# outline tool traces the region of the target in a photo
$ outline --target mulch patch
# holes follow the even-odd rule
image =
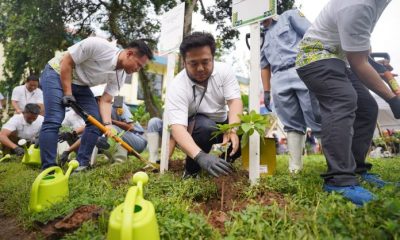
[[[248,171],[242,170],[238,170],[229,176],[223,176],[218,178],[214,178],[213,180],[217,186],[218,195],[214,198],[210,198],[205,202],[200,202],[195,208],[195,212],[200,212],[207,216],[208,216],[208,221],[213,227],[217,229],[223,234],[225,233],[225,228],[224,223],[230,219],[229,214],[230,211],[240,211],[246,208],[250,204],[272,205],[272,204],[276,203],[280,206],[286,205],[286,202],[282,193],[274,192],[264,192],[251,199],[246,199],[243,192],[250,184],[248,178]]]
[[[57,218],[45,224],[36,221],[36,226],[39,228],[46,239],[59,239],[66,234],[74,231],[81,226],[84,222],[92,219],[96,219],[99,217],[103,210],[101,207],[94,205],[85,205],[76,209],[70,214],[62,218]]]
[[[169,160],[168,169],[170,172],[179,174],[181,176],[184,170],[185,166],[185,160]]]

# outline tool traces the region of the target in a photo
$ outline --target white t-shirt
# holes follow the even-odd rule
[[[304,38],[309,38],[321,41],[321,43],[333,47],[338,47],[343,50],[351,52],[358,51],[365,51],[370,49],[370,36],[376,23],[384,10],[390,1],[384,0],[331,0],[321,11],[315,21],[305,34]]]
[[[72,109],[67,112],[66,111],[65,117],[62,123],[62,125],[64,125],[70,127],[74,130],[80,127],[85,126],[85,124],[84,120]]]
[[[25,85],[21,85],[14,88],[12,94],[11,100],[18,101],[18,105],[21,110],[23,111],[25,107],[26,104],[31,103],[39,104],[43,104],[43,95],[42,90],[38,88],[31,92],[29,92]]]
[[[224,63],[215,62],[213,72],[208,81],[207,89],[203,99],[200,104],[200,100],[204,90],[204,87],[196,84],[189,79],[185,69],[180,72],[172,81],[168,87],[166,102],[167,116],[170,124],[178,124],[186,126],[188,125],[188,118],[195,114],[196,109],[198,106],[198,114],[203,114],[207,116],[212,120],[216,122],[224,122],[227,118],[227,108],[226,101],[234,99],[241,98],[241,96],[239,84],[231,67]],[[195,86],[195,98],[193,94],[193,87]]]
[[[127,78],[132,78],[131,74],[127,75],[123,69],[115,70],[117,65],[118,56],[122,50],[117,47],[112,43],[102,38],[96,37],[89,37],[68,48],[68,50],[75,64],[72,83],[78,85],[91,87],[103,84],[107,84],[104,91],[113,96],[116,96]],[[49,65],[57,72],[60,73],[60,62],[65,52],[55,56],[54,58],[49,61]],[[117,77],[119,83],[117,83]]]
[[[5,129],[12,131],[17,131],[17,136],[22,139],[31,140],[33,140],[40,130],[44,119],[44,117],[40,115],[39,114],[37,118],[32,124],[28,124],[25,120],[23,114],[16,114],[8,120],[6,124],[4,124],[2,128]]]

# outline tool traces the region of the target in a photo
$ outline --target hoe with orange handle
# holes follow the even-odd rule
[[[75,102],[71,102],[71,108],[80,116],[86,121],[87,120],[88,121],[95,126],[103,133],[107,133],[109,130],[100,122],[95,118],[88,113],[76,103]],[[117,135],[113,135],[112,138],[130,153],[131,153],[137,158],[141,161],[154,168],[154,169],[158,169],[158,164],[150,162],[144,158],[128,144],[119,137]]]

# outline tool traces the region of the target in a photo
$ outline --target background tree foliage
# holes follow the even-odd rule
[[[182,2],[181,1],[171,0],[69,0],[62,1],[56,0],[0,0],[0,41],[4,46],[6,61],[4,67],[7,84],[3,84],[0,90],[10,91],[21,82],[24,76],[31,73],[38,74],[44,67],[48,60],[52,58],[56,50],[64,50],[78,39],[83,39],[92,33],[96,27],[110,34],[110,39],[116,39],[121,46],[126,46],[132,39],[145,39],[155,48],[160,28],[160,24],[157,17]],[[191,33],[191,24],[192,14],[200,9],[205,21],[212,24],[216,24],[218,46],[223,49],[231,49],[234,45],[234,41],[239,37],[239,32],[231,26],[231,10],[232,0],[216,0],[214,5],[206,9],[202,0],[185,0],[186,5],[185,14],[184,35]],[[142,69],[139,79],[144,89],[146,107],[151,116],[161,116],[160,109],[152,91],[151,79],[147,78]],[[294,0],[285,1],[278,0],[278,12],[292,8]],[[67,24],[74,25],[73,30],[67,27]]]
[[[14,86],[18,85],[24,75],[33,74],[39,74],[44,65],[53,55],[55,50],[59,48],[65,38],[64,26],[61,9],[58,1],[52,0],[20,0],[16,1],[10,0],[0,0],[0,41],[3,45],[4,49],[5,62],[4,69],[7,84],[2,84],[2,90],[10,92]]]

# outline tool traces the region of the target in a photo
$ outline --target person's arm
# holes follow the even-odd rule
[[[307,30],[310,26],[311,24],[303,14],[303,13],[298,10],[293,10],[290,15],[289,17],[289,21],[293,28],[296,33],[302,38]]]
[[[129,123],[121,121],[116,120],[112,120],[112,123],[125,131],[129,131],[134,129],[134,125],[133,122]]]
[[[261,77],[263,85],[264,92],[265,91],[270,91],[271,89],[270,78],[271,80],[271,72],[270,65],[269,65],[264,68],[261,69]]]
[[[83,133],[84,129],[85,129],[85,125],[81,126],[73,130],[77,133],[76,134],[80,135],[79,134]]]
[[[201,151],[201,149],[194,141],[192,137],[187,130],[187,127],[183,125],[178,124],[175,124],[171,125],[171,133],[176,142],[182,149],[190,158],[194,159],[197,154]]]
[[[18,101],[14,100],[11,101],[13,108],[14,108],[16,113],[18,114],[22,113],[22,110],[20,109],[18,105]]]
[[[396,96],[381,80],[381,78],[374,68],[369,64],[368,59],[369,51],[362,51],[360,52],[346,52],[346,56],[350,65],[352,70],[355,72],[358,77],[368,88],[387,101]]]
[[[44,112],[45,108],[44,110],[44,104],[40,103],[38,103],[39,106],[41,110],[40,113],[40,115],[44,116]]]
[[[229,124],[236,123],[240,123],[240,119],[238,115],[243,113],[243,105],[241,99],[232,99],[227,101],[227,102],[229,109],[229,113],[228,118]],[[232,131],[225,133],[223,137],[223,144],[227,144],[225,143],[230,142],[232,143],[232,151],[230,152],[230,156],[233,156],[237,151],[239,147],[239,138],[236,132],[236,130],[232,130]]]
[[[9,139],[9,137],[12,132],[12,131],[3,128],[0,132],[0,143],[5,146],[11,149],[16,149],[14,148],[19,147]]]
[[[61,62],[60,71],[60,75],[61,83],[64,95],[67,96],[73,95],[72,94],[72,78],[73,68],[75,64],[74,61],[69,53],[67,51],[63,57]]]
[[[111,123],[112,123],[111,115],[112,109],[112,102],[113,98],[112,95],[111,95],[106,92],[104,92],[104,93],[100,98],[99,103],[99,107],[100,115],[104,124],[107,124],[105,125],[110,131],[105,134],[109,137],[112,135],[111,131],[112,127]]]

